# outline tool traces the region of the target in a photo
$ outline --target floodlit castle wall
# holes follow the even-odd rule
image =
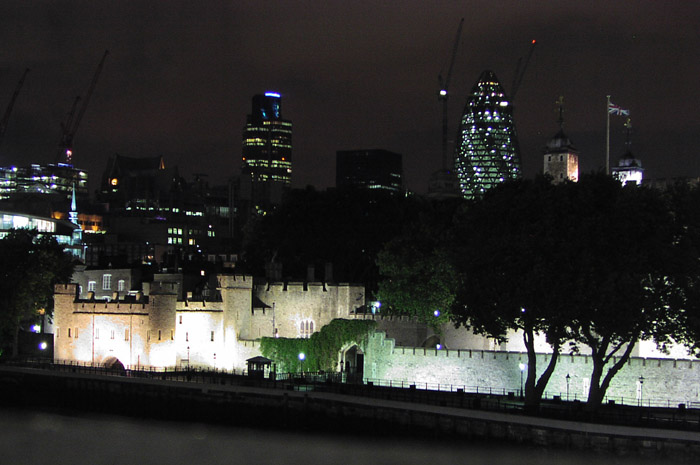
[[[355,285],[345,284],[311,283],[291,282],[289,283],[264,283],[255,286],[253,290],[256,302],[249,314],[240,314],[240,338],[249,340],[267,336],[272,338],[277,330],[277,336],[290,338],[307,337],[318,331],[332,320],[338,318],[348,318],[354,310],[364,305],[364,287]]]
[[[421,388],[438,389],[459,389],[498,394],[519,393],[521,378],[520,364],[527,365],[528,359],[526,353],[480,350],[444,350],[397,346],[394,340],[386,337],[385,333],[378,331],[370,337],[365,354],[365,378],[371,381],[409,386],[414,384]],[[664,402],[673,407],[680,403],[700,403],[700,361],[633,357],[613,379],[607,393],[608,399],[629,404],[641,401]],[[568,388],[569,400],[586,400],[593,363],[589,355],[561,355],[546,390],[547,397],[559,396],[567,398],[567,375],[569,375]],[[551,358],[551,354],[537,354],[537,376],[543,372]]]

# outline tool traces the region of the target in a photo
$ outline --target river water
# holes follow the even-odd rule
[[[326,435],[315,433],[274,431],[203,424],[147,420],[102,414],[70,414],[0,408],[0,464],[14,465],[61,464],[119,465],[240,464],[250,465],[271,464],[279,465],[314,464],[363,465],[377,464],[426,465],[452,464],[517,465],[544,464],[589,465],[593,460],[597,465],[647,463],[637,458],[626,458],[573,451],[547,450],[524,446],[441,441],[430,437],[423,441],[354,436]]]

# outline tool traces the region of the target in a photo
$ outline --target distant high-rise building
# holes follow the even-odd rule
[[[563,130],[564,121],[563,114],[563,97],[560,97],[557,103],[559,107],[559,131],[548,142],[544,151],[544,174],[550,175],[555,183],[562,182],[565,180],[578,181],[579,171],[578,152],[569,139],[565,134]]]
[[[0,199],[5,199],[17,194],[39,194],[60,195],[70,200],[73,194],[74,186],[78,196],[85,199],[88,195],[88,172],[69,165],[60,163],[46,165],[32,164],[28,166],[20,166],[0,167]]]
[[[247,117],[247,121],[243,131],[241,177],[242,197],[251,202],[251,209],[260,211],[280,202],[283,191],[291,185],[292,163],[292,122],[281,117],[281,95],[272,91],[261,95],[255,95],[252,100],[252,112]]]
[[[496,185],[509,179],[521,178],[521,165],[519,149],[513,116],[513,107],[494,73],[487,70],[482,73],[472,90],[465,106],[458,135],[459,143],[455,151],[455,168],[459,179],[461,194],[468,199],[477,198]]]
[[[396,192],[401,192],[403,188],[402,183],[402,155],[382,149],[373,149],[371,150],[362,150],[340,151],[336,152],[336,187],[341,188],[347,187]]]

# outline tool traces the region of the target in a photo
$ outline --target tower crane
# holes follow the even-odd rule
[[[529,52],[527,56],[524,64],[521,69],[522,57],[519,58],[517,63],[512,86],[511,87],[511,96],[510,94],[511,101],[514,101],[518,90],[522,81],[530,60],[534,51],[537,42],[533,38]]]
[[[438,95],[438,99],[442,102],[443,109],[442,122],[442,165],[443,170],[447,170],[449,165],[447,157],[447,145],[448,123],[448,112],[447,108],[448,98],[448,89],[451,76],[460,38],[464,20],[464,17],[460,21],[452,50],[448,71],[443,82],[442,72],[438,77],[440,88]]]
[[[0,123],[0,145],[1,145],[5,134],[11,113],[18,95],[24,83],[26,76],[30,70],[28,67],[24,72],[22,76],[15,89],[9,104]]]
[[[72,166],[73,141],[78,128],[83,117],[90,99],[102,70],[105,60],[110,51],[106,50],[105,51],[94,75],[82,104],[78,111],[78,105],[81,99],[80,96],[76,97],[70,112],[67,117],[66,121],[61,124],[62,130],[61,139],[59,143],[60,152],[58,161]],[[76,116],[76,109],[78,112]]]

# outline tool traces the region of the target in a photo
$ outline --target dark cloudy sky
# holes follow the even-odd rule
[[[557,129],[554,101],[563,94],[566,104],[566,132],[580,150],[583,172],[605,165],[605,95],[631,112],[634,133],[632,151],[641,159],[649,177],[700,176],[700,91],[700,4],[697,0],[599,1],[454,1],[434,0],[374,1],[229,0],[74,1],[4,0],[0,3],[0,116],[26,66],[32,69],[17,101],[0,154],[0,165],[54,162],[61,125],[76,95],[85,93],[104,49],[111,51],[75,140],[74,164],[89,170],[93,179],[99,178],[109,155],[116,153],[134,157],[161,155],[184,174],[207,173],[215,183],[239,172],[242,130],[253,94],[275,89],[283,95],[282,115],[294,122],[293,180],[297,188],[310,184],[323,188],[334,185],[336,149],[382,148],[403,153],[406,187],[424,193],[429,173],[440,167],[441,107],[437,99],[438,73],[445,72],[460,17],[466,18],[450,88],[450,140],[455,133],[467,94],[483,69],[493,69],[509,92],[518,58],[527,55],[531,39],[539,41],[517,96],[515,117],[523,151],[524,174],[531,177],[542,168],[541,148]],[[611,156],[615,159],[624,152],[623,118],[613,118]]]

